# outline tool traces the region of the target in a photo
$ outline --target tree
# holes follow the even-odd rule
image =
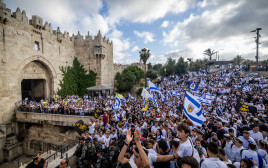
[[[150,61],[148,64],[148,70],[152,69],[153,66],[152,65]]]
[[[233,60],[233,64],[235,65],[239,65],[239,67],[242,63],[244,59],[241,55],[237,55]]]
[[[191,58],[187,58],[187,59],[189,63],[189,71],[192,71],[193,61],[193,59]]]
[[[135,82],[138,83],[140,80],[141,79],[143,78],[144,74],[143,70],[137,66],[135,65],[131,65],[129,66],[125,69],[123,70],[124,74],[126,71],[130,71],[130,72],[134,73],[134,74],[136,78]]]
[[[158,71],[162,66],[162,64],[158,64],[160,63],[156,64],[152,67],[154,69],[152,70]]]
[[[145,66],[144,71],[145,73],[146,71],[146,63],[149,58],[151,54],[150,55],[150,50],[148,50],[145,48],[144,48],[140,51],[139,52],[140,56],[140,60],[142,60],[144,64],[144,68]],[[146,72],[145,75],[145,88],[147,85]]]
[[[212,56],[217,52],[214,52],[214,50],[212,50],[209,48],[207,49],[202,53],[205,55],[209,56],[209,60],[212,60]]]
[[[58,95],[65,97],[68,95],[77,95],[81,97],[82,96],[88,92],[87,89],[88,87],[97,85],[96,84],[96,78],[97,74],[95,72],[91,71],[87,74],[87,72],[84,68],[82,64],[80,63],[76,57],[75,57],[73,61],[73,63],[72,67],[68,66],[69,67],[60,67],[60,69],[63,74],[63,78],[60,82],[60,89],[58,89]]]
[[[117,91],[120,92],[131,91],[136,82],[137,84],[144,75],[144,73],[142,69],[135,65],[130,65],[132,66],[129,66],[125,69],[122,72],[122,73],[117,72],[115,77],[117,86]]]
[[[157,77],[157,71],[153,70],[154,69],[150,69],[145,73],[147,73],[146,76],[151,79],[156,79]]]
[[[175,66],[175,73],[179,76],[183,74],[186,74],[187,72],[188,63],[184,61],[184,58],[180,57],[177,62]]]

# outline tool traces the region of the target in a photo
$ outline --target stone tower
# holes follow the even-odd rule
[[[2,0],[0,0],[0,87],[0,162],[2,157],[1,151],[3,147],[1,145],[8,133],[6,126],[10,121],[12,115],[14,114],[15,104],[26,97],[30,97],[36,99],[50,98],[55,96],[54,93],[59,87],[59,82],[62,78],[62,74],[59,68],[61,66],[70,66],[75,56],[83,64],[86,70],[94,70],[97,74],[97,84],[106,85],[112,87],[114,83],[113,68],[113,43],[104,37],[99,32],[94,38],[88,34],[85,38],[79,33],[70,37],[68,32],[62,32],[59,27],[55,31],[48,22],[44,22],[42,18],[35,15],[29,20],[25,11],[21,11],[19,7],[15,12],[11,13],[11,10],[6,7]]]

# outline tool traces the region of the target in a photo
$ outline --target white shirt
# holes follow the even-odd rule
[[[193,151],[191,143],[189,139],[186,140],[188,141],[184,141],[186,142],[180,144],[178,152],[178,155],[182,158],[184,156],[192,156],[192,149]]]
[[[199,168],[227,168],[227,165],[223,162],[221,161],[217,158],[204,158],[203,162],[202,160],[201,167]]]
[[[241,157],[240,153],[242,149],[246,149],[242,146],[239,148],[234,145],[233,144],[232,150],[232,154],[231,161],[236,162],[240,162],[241,161]]]
[[[228,142],[226,140],[226,146],[225,144],[224,151],[225,149],[227,159],[231,159],[232,155],[231,157],[232,154],[232,151],[231,147],[233,143],[232,141]]]
[[[248,140],[247,140],[243,137],[245,136],[240,136],[240,137],[243,142],[243,146],[244,148],[248,148],[249,141],[250,142],[256,143],[254,139],[251,137],[250,136]]]
[[[96,123],[95,122],[90,126],[89,127],[89,133],[92,134],[94,133]]]
[[[257,133],[254,133],[253,130],[250,130],[249,133],[250,133],[250,137],[251,137],[255,140],[256,138],[259,142],[259,140],[263,140],[263,134],[262,133],[258,131]]]

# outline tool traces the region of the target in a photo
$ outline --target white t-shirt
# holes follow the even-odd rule
[[[186,142],[180,144],[178,152],[178,155],[182,158],[184,156],[192,156],[192,149],[193,151],[191,143],[189,139],[186,140],[188,141],[184,141]]]
[[[92,134],[94,133],[96,123],[95,122],[90,126],[89,127],[89,133]]]

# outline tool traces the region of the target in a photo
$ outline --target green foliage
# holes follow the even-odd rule
[[[142,79],[144,75],[144,71],[142,69],[135,65],[131,65],[127,67],[127,68],[123,70],[123,73],[127,73],[127,71],[129,71],[133,73],[134,73],[134,74],[136,78],[136,82],[137,82],[141,81],[139,80]]]
[[[162,66],[162,64],[155,64],[152,68],[153,70],[158,71],[159,71],[159,70]]]
[[[153,70],[154,69],[149,69],[146,73],[147,77],[151,79],[156,79],[157,77],[157,71]]]
[[[204,69],[206,68],[206,64],[208,61],[208,59],[206,58],[202,59],[198,59],[194,61],[187,59],[189,62],[189,71],[199,71],[200,69]]]
[[[176,75],[180,76],[181,75],[188,73],[187,72],[188,63],[184,61],[185,60],[181,57],[180,57],[177,62],[174,68],[175,68],[175,71]]]
[[[152,65],[150,61],[147,65],[148,66],[148,70],[152,69],[153,66]]]
[[[87,71],[84,68],[82,64],[79,62],[77,58],[74,58],[72,67],[68,66],[69,67],[60,67],[61,73],[62,71],[63,78],[60,82],[60,84],[59,84],[61,88],[58,91],[58,95],[65,97],[68,95],[77,95],[82,96],[88,92],[87,89],[88,87],[95,86],[96,84],[96,78],[97,74],[94,72],[90,70],[90,71],[87,75]]]
[[[244,59],[241,55],[237,55],[233,60],[233,65],[239,65],[239,67],[242,63]]]
[[[214,50],[212,50],[209,48],[207,49],[202,53],[210,58],[208,59],[211,60],[212,60],[212,56],[217,52],[214,52]]]
[[[139,88],[137,91],[137,95],[141,95],[143,88]]]
[[[144,75],[144,74],[143,70],[135,65],[130,65],[132,66],[129,66],[125,69],[124,69],[122,73],[120,73],[118,72],[115,77],[115,78],[117,82],[117,92],[122,92],[131,91],[131,90],[135,84],[139,82]]]
[[[144,48],[140,51],[139,52],[140,56],[140,60],[142,60],[144,64],[145,68],[144,72],[145,71],[146,72],[146,63],[149,58],[151,55],[150,50],[148,50],[145,48]],[[145,81],[145,88],[147,85],[146,74],[145,72],[145,79],[144,77]]]

